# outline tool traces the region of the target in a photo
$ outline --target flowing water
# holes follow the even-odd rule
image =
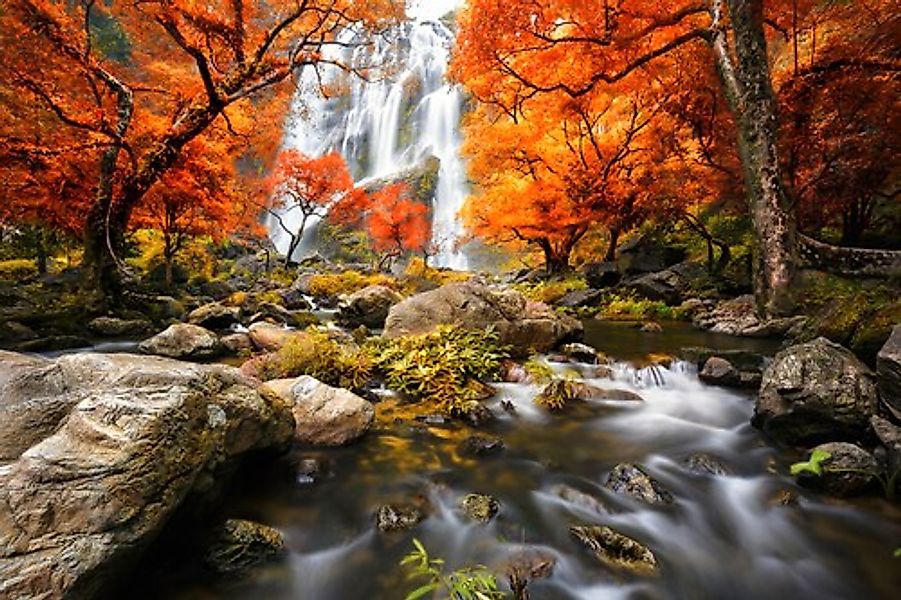
[[[749,424],[753,399],[747,394],[703,385],[688,364],[638,368],[627,362],[615,362],[613,379],[592,379],[589,365],[574,365],[594,385],[636,392],[644,403],[595,401],[565,415],[549,415],[532,404],[539,387],[502,383],[492,405],[502,419],[487,432],[504,438],[506,450],[493,458],[469,459],[456,452],[456,444],[473,431],[456,425],[427,426],[413,420],[409,410],[389,400],[378,404],[379,425],[355,446],[337,449],[296,448],[288,457],[253,464],[230,490],[223,516],[249,518],[275,526],[285,533],[290,553],[282,562],[260,567],[240,579],[211,578],[188,568],[168,566],[146,596],[159,599],[398,600],[413,588],[397,565],[415,537],[452,567],[481,563],[501,573],[509,558],[524,551],[555,559],[553,576],[530,585],[531,599],[684,598],[714,599],[801,598],[893,598],[901,587],[901,563],[891,555],[901,543],[901,516],[897,507],[875,497],[850,501],[829,500],[798,489],[784,473],[797,456],[772,448]],[[598,565],[567,533],[572,524],[606,524],[644,542],[654,551],[662,568],[659,576],[640,580],[618,575]],[[613,465],[625,461],[641,463],[675,495],[674,505],[648,506],[607,491],[602,485]],[[376,532],[372,513],[379,504],[412,501],[430,505],[428,518],[411,532],[387,535]],[[461,497],[470,492],[490,493],[501,501],[500,514],[487,526],[466,521],[457,507]],[[617,325],[616,336],[596,336],[593,343],[611,356],[631,355],[649,336]],[[716,456],[731,470],[728,476],[702,476],[689,473],[680,462],[697,451]],[[563,484],[596,497],[608,510],[600,512],[562,498],[554,491]],[[300,465],[310,457],[326,465],[325,476],[310,478]],[[773,500],[784,489],[800,496],[795,505],[783,505]],[[677,335],[694,346],[711,339],[682,330]],[[515,407],[513,414],[500,408],[504,400]],[[552,365],[558,370],[573,369],[573,365]]]
[[[463,233],[458,213],[468,192],[466,169],[460,155],[459,123],[463,104],[463,93],[456,87],[446,82],[445,77],[453,36],[447,16],[461,4],[460,0],[420,0],[410,8],[411,22],[403,27],[398,36],[378,40],[376,45],[343,50],[340,58],[360,68],[375,64],[383,71],[375,81],[335,75],[329,84],[348,86],[348,94],[330,99],[321,96],[316,74],[308,69],[302,75],[293,118],[286,134],[285,147],[298,149],[313,157],[337,150],[347,159],[358,182],[363,185],[369,181],[399,177],[422,166],[432,156],[440,160],[434,197],[432,202],[434,265],[464,270],[467,266],[466,257],[456,246]],[[287,250],[289,238],[276,224],[270,223],[272,240],[282,253]],[[301,217],[298,210],[282,215],[289,227],[296,227]],[[302,254],[314,250],[314,236],[307,236],[298,251]]]

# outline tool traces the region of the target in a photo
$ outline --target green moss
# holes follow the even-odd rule
[[[528,298],[532,300],[549,304],[554,304],[573,291],[578,291],[588,289],[588,285],[584,278],[573,275],[562,279],[555,279],[533,283],[527,283],[515,284],[514,288]]]
[[[684,313],[679,307],[672,307],[661,301],[654,301],[639,297],[633,294],[610,294],[602,300],[600,313],[605,318],[615,320],[678,320],[686,318]]]
[[[473,331],[452,327],[441,327],[434,332],[417,336],[408,336],[392,340],[376,339],[369,343],[368,350],[375,366],[391,389],[413,400],[430,402],[440,410],[451,415],[460,415],[469,412],[476,402],[490,394],[491,390],[483,381],[497,379],[501,361],[509,352],[498,343],[498,335],[493,331]]]

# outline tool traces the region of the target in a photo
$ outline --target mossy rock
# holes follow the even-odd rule
[[[500,506],[500,502],[492,496],[484,494],[477,494],[473,493],[465,496],[461,502],[461,507],[464,513],[469,519],[482,523],[487,523],[498,513]]]
[[[204,562],[208,568],[218,573],[238,573],[256,565],[276,559],[285,552],[285,542],[281,533],[274,528],[255,522],[238,519],[229,519],[219,528],[214,533],[204,557]]]

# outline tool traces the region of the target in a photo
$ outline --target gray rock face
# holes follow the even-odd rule
[[[623,287],[634,292],[639,295],[653,301],[661,301],[671,306],[675,306],[681,304],[690,290],[692,282],[707,275],[704,267],[698,263],[690,262],[685,262],[668,269],[643,275],[624,283]]]
[[[255,522],[238,519],[229,519],[214,532],[204,557],[204,563],[212,570],[218,573],[237,573],[259,564],[278,558],[285,552],[285,542],[281,533],[274,528]]]
[[[116,337],[134,335],[138,335],[150,331],[152,327],[152,323],[148,321],[139,319],[124,319],[113,317],[98,317],[88,323],[88,329],[94,333],[103,336]]]
[[[672,494],[667,490],[660,483],[645,472],[642,467],[629,463],[622,463],[615,466],[604,485],[608,489],[617,493],[628,495],[642,502],[649,504],[670,504],[674,501]]]
[[[877,355],[876,368],[879,391],[883,402],[897,417],[901,418],[901,323],[894,327],[890,336]]]
[[[367,401],[347,390],[327,385],[309,376],[304,376],[294,379],[272,380],[263,386],[290,403],[296,424],[295,439],[303,443],[326,446],[339,446],[348,444],[360,438],[371,428],[375,414],[373,406]]]
[[[697,315],[693,321],[697,327],[715,332],[745,337],[775,337],[785,335],[789,330],[807,321],[805,316],[761,319],[757,314],[752,296],[746,295],[725,301],[709,311]]]
[[[476,282],[466,282],[446,285],[438,289],[415,295],[391,307],[385,325],[384,336],[390,338],[430,332],[440,325],[458,325],[466,329],[482,331],[492,326],[498,334],[502,344],[510,345],[518,355],[527,355],[533,351],[546,351],[563,342],[576,340],[582,336],[582,326],[580,322],[568,316],[558,314],[544,304],[528,301],[520,293],[510,290],[496,290]]]
[[[98,597],[112,578],[123,575],[187,496],[204,488],[220,466],[251,450],[283,446],[291,437],[293,423],[289,408],[275,396],[260,393],[232,367],[195,365],[146,356],[84,354],[26,365],[27,359],[18,361],[17,374],[5,383],[4,403],[20,384],[30,391],[43,384],[43,394],[58,388],[73,407],[56,432],[28,448],[15,461],[0,469],[0,597],[37,599]]]
[[[588,264],[583,267],[583,273],[589,286],[596,289],[602,289],[616,285],[621,279],[622,276],[615,262],[601,262],[597,263],[592,263]]]
[[[239,322],[241,315],[241,311],[240,307],[225,306],[219,303],[211,303],[199,307],[188,314],[188,322],[192,324],[215,330],[220,329],[226,329]]]
[[[141,353],[179,359],[198,359],[215,357],[222,352],[222,347],[217,336],[212,332],[202,327],[190,324],[178,323],[172,325],[162,332],[140,343],[138,348]]]
[[[669,246],[648,236],[635,236],[620,246],[616,262],[618,268],[620,272],[629,274],[657,272],[679,263],[685,259],[686,253],[684,248]]]
[[[869,426],[870,417],[876,413],[878,400],[875,375],[848,350],[822,337],[812,342],[794,346],[780,352],[764,372],[752,422],[757,427],[779,442],[797,445],[827,441],[852,441],[862,437]]]
[[[820,475],[804,472],[798,475],[798,484],[835,496],[843,497],[852,495],[859,492],[868,486],[873,480],[878,470],[879,466],[875,458],[869,453],[856,445],[844,442],[832,442],[816,446],[811,452],[820,451],[827,452],[830,456],[820,463],[822,470]]]
[[[652,551],[646,546],[636,540],[605,526],[574,526],[570,528],[571,535],[590,551],[602,565],[616,569],[630,572],[636,575],[653,575],[657,570],[657,561]]]
[[[885,459],[885,463],[887,474],[890,478],[896,472],[901,473],[901,427],[898,426],[879,416],[873,416],[870,421],[871,427],[876,436],[886,453]]]
[[[556,303],[559,306],[569,308],[576,308],[597,306],[604,295],[604,291],[596,289],[586,289],[573,291],[568,293]]]
[[[349,327],[357,327],[361,325],[371,329],[378,329],[384,327],[390,308],[403,300],[402,296],[390,288],[380,285],[371,285],[348,296],[342,300],[339,306],[338,318],[341,323]]]

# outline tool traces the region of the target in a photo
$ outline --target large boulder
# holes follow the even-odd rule
[[[600,289],[611,287],[619,283],[622,277],[615,262],[600,262],[598,263],[589,263],[582,268],[582,271],[588,284],[591,288]]]
[[[307,334],[282,326],[262,321],[253,324],[249,327],[248,334],[253,345],[257,349],[269,352],[275,352],[282,347],[291,339],[298,336],[304,336]]]
[[[534,351],[546,351],[565,341],[575,341],[581,337],[582,325],[578,320],[555,312],[545,304],[529,301],[517,291],[494,289],[480,283],[470,281],[446,285],[435,290],[415,295],[392,307],[387,318],[383,335],[388,338],[427,333],[442,325],[457,325],[467,329],[481,331],[491,327],[498,333],[501,344],[509,345],[517,355],[527,355]]]
[[[871,416],[876,414],[878,399],[875,375],[848,350],[824,338],[819,338],[811,342],[794,346],[779,352],[764,372],[752,423],[777,441],[788,444],[799,445],[828,441],[853,441],[865,437]]]
[[[200,326],[182,323],[175,323],[162,332],[140,343],[138,347],[141,353],[179,359],[196,359],[211,358],[220,354],[223,349],[216,334]]]
[[[893,329],[889,338],[878,353],[876,361],[876,369],[878,380],[878,388],[883,402],[897,417],[901,418],[901,324],[897,324]]]
[[[24,450],[13,462],[0,469],[0,598],[94,598],[106,593],[122,578],[187,497],[207,491],[219,470],[249,451],[284,447],[290,439],[294,423],[288,406],[274,395],[260,392],[231,366],[199,365],[147,356],[86,354],[29,364],[27,359],[17,359],[15,381],[5,380],[3,403],[43,402],[38,398],[8,395],[27,393],[43,382],[42,394],[58,388],[62,397],[48,399],[50,406],[67,402],[72,408],[54,433]],[[32,382],[25,388],[15,388],[16,383]]]
[[[758,315],[753,296],[745,295],[721,302],[711,310],[697,314],[693,320],[695,326],[713,332],[745,337],[780,337],[804,324],[806,320],[805,316],[764,318]]]
[[[363,325],[370,329],[377,329],[383,327],[391,307],[403,300],[402,296],[390,288],[380,285],[372,285],[351,294],[343,299],[339,305],[338,320],[347,327],[356,327]]]
[[[217,330],[227,329],[239,323],[241,315],[241,308],[236,306],[228,306],[218,303],[211,303],[199,307],[188,314],[188,322],[197,325],[210,329]]]
[[[371,428],[375,414],[372,404],[347,390],[327,385],[310,376],[304,376],[294,379],[284,379],[268,381],[264,386],[291,404],[296,425],[294,438],[303,443],[325,446],[339,446],[348,444],[360,438]]]
[[[668,245],[650,236],[635,236],[619,247],[616,263],[620,272],[628,274],[649,273],[660,271],[677,264],[685,260],[686,252],[684,248]]]

